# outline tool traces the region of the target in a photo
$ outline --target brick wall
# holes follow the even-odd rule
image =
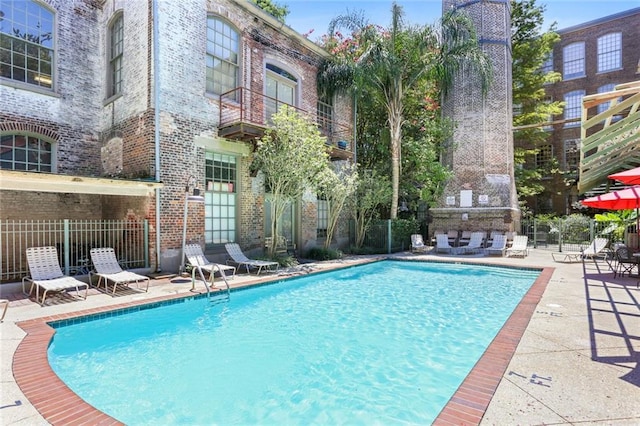
[[[456,77],[453,89],[443,105],[443,113],[456,123],[453,139],[453,148],[445,155],[445,161],[453,170],[454,175],[448,183],[437,208],[432,210],[433,223],[430,227],[439,228],[449,223],[457,230],[472,226],[476,229],[487,229],[510,230],[519,219],[519,212],[514,182],[512,124],[510,29],[510,12],[508,2],[469,2],[458,0],[443,0],[443,8],[458,7],[468,14],[476,26],[483,50],[489,57],[493,66],[493,80],[486,95],[482,94],[480,81],[476,75],[461,75]],[[460,195],[463,190],[472,192],[472,206],[461,208]],[[447,205],[447,197],[455,197],[455,205]],[[487,203],[480,203],[479,195],[487,196]]]
[[[561,37],[561,41],[554,46],[553,55],[553,61],[554,71],[563,73],[563,50],[565,46],[577,42],[585,42],[585,76],[558,82],[546,87],[547,94],[554,100],[563,101],[565,94],[577,90],[584,90],[586,95],[598,94],[598,88],[608,84],[620,84],[640,80],[640,71],[639,67],[640,55],[640,9],[635,9],[626,16],[616,15],[558,31]],[[602,36],[614,32],[622,32],[622,68],[606,72],[598,73],[597,68],[597,39]],[[571,201],[577,200],[578,196],[576,185],[567,186],[561,175],[545,181],[546,190],[542,198],[551,199],[553,211],[558,214],[562,214],[575,212],[571,205]],[[553,152],[561,167],[564,168],[564,141],[571,139],[580,139],[580,126],[566,127],[562,124],[553,125],[550,142],[553,147]],[[596,114],[596,108],[588,112],[590,117]],[[555,116],[554,120],[561,120],[564,116]],[[535,200],[528,200],[536,208]]]

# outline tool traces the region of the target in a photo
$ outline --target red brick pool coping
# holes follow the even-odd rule
[[[53,372],[48,362],[47,349],[55,331],[47,323],[168,300],[191,296],[187,294],[177,294],[147,300],[102,307],[19,322],[17,325],[25,331],[26,335],[15,351],[12,367],[15,380],[25,396],[47,422],[53,425],[81,425],[85,424],[100,425],[119,425],[124,424],[100,411],[80,398]],[[540,300],[553,273],[554,268],[543,268],[541,273],[469,374],[434,421],[433,425],[475,425],[479,424],[498,386],[536,307]]]

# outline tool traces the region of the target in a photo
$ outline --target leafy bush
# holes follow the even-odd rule
[[[315,247],[310,249],[307,255],[307,257],[314,260],[323,261],[328,260],[341,259],[343,255],[341,251],[332,249],[327,249],[323,247]]]

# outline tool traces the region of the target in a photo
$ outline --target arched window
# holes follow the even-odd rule
[[[298,83],[297,78],[287,71],[271,63],[266,63],[266,79],[265,94],[268,98],[266,102],[267,116],[269,118],[273,114],[277,112],[281,106],[285,104],[293,106],[297,105],[297,87]]]
[[[564,119],[567,120],[576,119],[581,117],[582,105],[582,99],[585,95],[585,90],[577,90],[565,94],[564,99],[565,103],[564,114]],[[564,124],[564,127],[573,127],[580,126],[580,121],[573,121]]]
[[[109,66],[108,75],[108,82],[107,97],[111,97],[120,94],[122,90],[122,74],[124,39],[124,23],[123,14],[120,12],[113,18],[109,26],[108,62]]]
[[[583,41],[566,45],[563,50],[563,79],[566,80],[574,78],[583,77],[585,74],[585,45]]]
[[[239,52],[240,40],[239,33],[229,24],[218,17],[213,16],[209,16],[207,22],[206,90],[206,92],[218,95],[222,94],[238,87],[239,71]]]
[[[599,37],[597,41],[597,49],[598,55],[597,66],[598,72],[605,72],[622,68],[622,63],[621,59],[622,55],[622,34],[618,32],[619,33],[612,33]]]
[[[0,136],[0,169],[29,171],[46,172],[54,172],[54,145],[47,141],[36,136],[20,134],[6,134]]]
[[[23,1],[2,2],[2,25],[0,25],[0,77],[51,89],[53,85],[54,27],[54,13],[34,0],[23,0]]]

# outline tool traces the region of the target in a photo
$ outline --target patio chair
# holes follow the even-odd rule
[[[496,234],[498,235],[494,235],[493,240],[491,246],[487,247],[484,251],[489,255],[497,255],[504,256],[506,249],[506,244],[507,240],[505,235],[501,234]]]
[[[519,256],[526,257],[528,254],[528,236],[524,235],[515,235],[513,241],[512,246],[506,249],[506,253],[507,257],[514,256]]]
[[[30,295],[35,290],[36,301],[43,306],[47,295],[49,292],[59,292],[74,289],[78,295],[82,286],[85,290],[83,299],[86,299],[89,285],[75,278],[64,275],[60,266],[58,258],[58,253],[56,247],[31,247],[26,250],[27,261],[30,275],[22,279],[22,285],[23,293]],[[26,293],[25,286],[26,282],[30,282],[31,284],[28,294]],[[43,290],[42,297],[40,300],[40,290]]]
[[[471,236],[473,232],[471,231],[462,231],[461,237],[459,238],[458,245],[460,246],[464,246],[469,244],[471,237]]]
[[[421,234],[412,234],[411,237],[411,252],[422,252],[426,251],[430,248],[424,244],[423,238]]]
[[[449,244],[449,240],[447,234],[436,234],[436,253],[442,252],[451,253],[452,253],[453,247]]]
[[[432,246],[436,246],[437,244],[437,235],[446,234],[443,230],[435,230],[431,239],[431,242]]]
[[[507,247],[511,247],[514,238],[517,234],[517,232],[515,231],[510,231],[505,233],[506,241],[506,245]]]
[[[458,245],[458,234],[459,234],[457,230],[449,230],[447,233],[448,241],[450,245],[454,247]]]
[[[608,259],[608,254],[605,250],[608,244],[608,240],[605,238],[595,238],[587,247],[578,251],[569,251],[556,253],[552,253],[552,258],[557,262],[562,262],[571,263],[590,258],[594,260],[596,257],[601,256],[606,260]]]
[[[273,266],[277,272],[279,266],[279,262],[249,259],[242,251],[240,247],[237,243],[225,243],[225,248],[230,258],[227,262],[235,263],[239,267],[244,266],[249,274],[249,268],[256,268],[258,276],[263,269],[271,269]]]
[[[113,248],[103,247],[105,248],[94,248],[90,250],[90,255],[94,270],[90,271],[90,278],[94,275],[98,277],[96,287],[99,289],[102,282],[104,282],[105,292],[108,292],[109,281],[113,282],[113,290],[112,295],[114,295],[118,285],[128,285],[134,282],[139,290],[141,282],[146,282],[145,293],[149,289],[150,278],[130,271],[123,270],[118,262]]]
[[[609,242],[607,238],[595,238],[592,242],[588,247],[581,251],[582,253],[582,258],[585,259],[590,258],[594,260],[598,257],[603,257],[605,260],[607,257],[607,253],[605,250]]]
[[[227,272],[231,272],[231,278],[235,277],[236,267],[210,262],[205,256],[200,245],[198,244],[190,244],[185,246],[184,253],[187,261],[192,268],[192,286],[191,290],[195,290],[195,275],[197,271],[206,284],[203,271],[209,275],[210,286],[215,287],[214,283],[215,273],[217,272],[221,274],[226,285]],[[227,285],[219,287],[227,289]]]
[[[470,240],[467,246],[461,247],[459,248],[461,253],[464,254],[476,253],[480,251],[484,246],[484,240],[482,232],[473,232],[471,236]]]
[[[638,266],[639,261],[627,247],[620,247],[615,253],[616,262],[616,266],[614,270],[614,278],[618,275],[622,276],[626,273],[630,275],[634,268]]]

